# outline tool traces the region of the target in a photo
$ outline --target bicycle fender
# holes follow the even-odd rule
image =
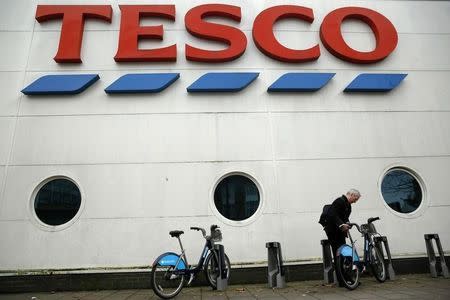
[[[340,247],[339,247],[338,251],[338,255],[346,256],[347,257],[351,257],[352,255],[352,247],[346,244],[345,244]],[[359,257],[355,249],[355,253],[353,255],[353,261],[355,262],[359,262]]]
[[[180,259],[180,260],[177,266],[177,270],[182,270],[187,269],[184,261],[178,254],[171,252],[167,252],[165,253],[160,255],[155,261],[154,265],[157,264],[163,266],[175,266],[178,260]]]

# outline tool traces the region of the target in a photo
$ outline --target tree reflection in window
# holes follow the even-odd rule
[[[422,190],[419,183],[416,178],[404,170],[395,169],[388,172],[383,179],[381,186],[382,195],[386,203],[394,210],[401,213],[410,213],[416,210],[420,205],[422,201]]]
[[[77,186],[71,180],[60,178],[49,181],[41,187],[35,198],[34,207],[37,216],[43,223],[54,226],[66,223],[72,219],[77,213],[80,207],[81,201],[81,195]]]
[[[242,175],[233,175],[225,178],[220,182],[216,188],[214,195],[214,199],[215,205],[220,214],[224,216],[225,218],[236,221],[241,221],[250,217],[255,213],[259,206],[260,201],[260,197],[258,189],[252,180]]]

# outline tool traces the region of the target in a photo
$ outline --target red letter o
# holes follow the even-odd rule
[[[323,20],[320,30],[320,35],[322,42],[329,52],[341,59],[355,63],[363,64],[370,63],[374,63],[385,59],[396,47],[398,39],[397,32],[394,26],[386,17],[375,11],[366,8],[356,7],[343,7],[335,10],[329,13]],[[376,46],[374,50],[370,52],[360,52],[349,47],[344,40],[341,31],[341,24],[346,19],[357,19],[362,21],[370,26],[375,35],[376,41]]]

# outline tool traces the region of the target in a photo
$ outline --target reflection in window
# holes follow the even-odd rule
[[[81,195],[77,186],[70,180],[59,178],[61,179],[55,179],[48,182],[39,190],[35,198],[34,205],[35,212],[38,218],[44,223],[50,225],[60,225],[68,222],[76,215],[80,207],[81,201]]]
[[[394,210],[401,213],[410,213],[416,210],[420,206],[422,199],[422,190],[420,185],[416,178],[404,170],[398,169],[393,169],[387,173],[383,179],[381,186],[382,195],[387,204]]]
[[[250,179],[241,175],[234,175],[224,178],[218,185],[214,193],[214,201],[217,209],[225,218],[236,221],[244,220],[252,216],[258,208],[260,203],[260,197],[258,189],[254,182]]]

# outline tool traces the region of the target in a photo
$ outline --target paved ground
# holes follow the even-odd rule
[[[229,286],[225,292],[213,291],[209,287],[193,288],[185,288],[176,299],[237,299],[241,300],[252,299],[292,299],[317,300],[372,299],[424,299],[450,299],[450,279],[438,278],[432,278],[428,274],[410,275],[398,276],[396,281],[388,281],[382,284],[377,283],[373,277],[363,277],[361,286],[353,292],[333,286],[322,286],[322,281],[289,282],[286,288],[272,290],[262,284],[252,285],[237,285]],[[60,292],[52,293],[0,294],[0,300],[20,300],[24,299],[45,300],[73,300],[77,299],[88,300],[104,299],[109,300],[134,300],[157,299],[152,290],[105,290],[101,291]]]

